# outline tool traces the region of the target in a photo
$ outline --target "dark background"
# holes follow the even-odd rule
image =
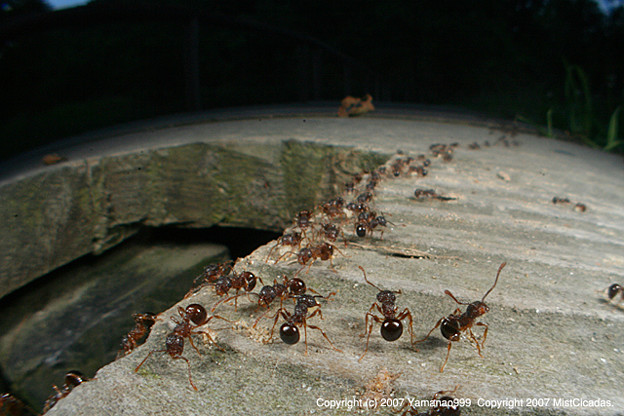
[[[622,145],[607,140],[610,119],[624,101],[624,7],[612,2],[606,15],[592,0],[483,0],[479,1],[411,0],[382,1],[194,0],[95,0],[84,6],[54,12],[41,0],[0,0],[0,159],[64,137],[118,123],[176,113],[223,107],[325,100],[337,103],[346,95],[372,94],[376,102],[413,103],[476,111],[495,117],[520,120],[542,127],[546,135],[549,126],[596,147],[622,151]]]

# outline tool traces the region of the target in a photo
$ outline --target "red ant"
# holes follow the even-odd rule
[[[323,261],[329,260],[333,271],[333,259],[334,249],[340,252],[335,246],[326,242],[316,246],[311,245],[300,250],[297,254],[297,260],[299,264],[303,266],[294,276],[298,275],[308,264],[308,271],[317,258]]]
[[[258,279],[262,282],[262,278],[256,277],[252,272],[244,271],[239,274],[234,272],[231,276],[223,276],[215,282],[215,291],[218,296],[223,296],[227,295],[230,289],[235,289],[237,293],[243,288],[246,292],[251,292],[255,287]],[[235,299],[235,311],[237,307],[236,301],[238,296],[235,296],[229,299]]]
[[[381,226],[386,227],[388,222],[384,216],[376,216],[376,212],[369,212],[365,213],[361,213],[358,217],[358,221],[355,225],[355,232],[358,237],[365,237],[367,233],[373,233],[373,232],[377,226]],[[383,238],[383,230],[381,230],[380,238]]]
[[[317,297],[324,297],[320,295],[313,296],[304,294],[296,296],[297,300],[292,314],[282,307],[276,312],[273,325],[271,331],[270,340],[273,336],[274,329],[280,316],[286,321],[280,328],[280,337],[285,344],[292,345],[298,343],[300,339],[299,327],[303,326],[304,332],[305,354],[308,355],[307,340],[307,328],[319,330],[323,336],[335,351],[342,352],[331,341],[323,330],[317,326],[309,325],[306,321],[318,313],[322,319],[321,305],[316,300]],[[308,309],[317,307],[312,313],[308,315]]]
[[[432,189],[428,189],[418,188],[414,191],[414,195],[417,200],[423,200],[428,198],[441,200],[444,201],[455,200],[458,198],[443,196],[438,194]]]
[[[396,294],[401,294],[401,290],[395,291],[383,290],[368,280],[364,268],[360,266],[358,266],[363,273],[365,281],[379,291],[376,297],[377,301],[372,304],[365,316],[365,334],[367,334],[366,345],[365,351],[358,361],[362,360],[368,350],[369,341],[373,326],[373,321],[381,324],[380,333],[385,340],[391,342],[399,339],[403,332],[402,320],[407,318],[409,326],[408,329],[413,344],[413,337],[412,316],[410,310],[406,307],[399,315],[396,303]],[[380,317],[371,312],[375,309],[383,316]]]
[[[301,210],[297,215],[295,218],[296,224],[302,232],[302,233],[305,238],[305,230],[309,228],[310,227],[312,223],[311,218],[312,220],[312,212],[308,210]]]
[[[148,331],[154,324],[156,319],[156,315],[149,313],[136,314],[132,315],[135,321],[135,326],[122,340],[121,349],[117,355],[117,359],[126,355],[136,348],[138,341],[146,335]]]
[[[400,412],[404,409],[409,406],[400,416],[458,416],[461,414],[461,410],[457,403],[456,399],[447,395],[455,392],[459,386],[457,386],[452,391],[440,391],[434,394],[431,401],[434,405],[426,412],[420,413],[408,402],[405,403],[403,407],[396,412]],[[445,396],[438,397],[442,395]]]
[[[278,238],[277,242],[270,250],[267,256],[266,261],[270,258],[272,253],[277,247],[282,246],[295,246],[300,247],[302,240],[302,234],[298,232],[289,233],[285,234]]]
[[[45,402],[43,412],[45,413],[53,407],[60,400],[65,397],[77,386],[83,382],[88,381],[81,372],[77,371],[70,371],[66,373],[64,385],[60,389],[55,385],[53,385],[53,389],[55,390],[55,394],[51,395]]]
[[[134,370],[136,373],[140,368],[154,352],[166,352],[173,359],[183,359],[187,364],[189,381],[194,390],[198,390],[192,381],[190,363],[188,359],[182,355],[184,348],[184,338],[188,338],[191,346],[201,355],[198,349],[194,344],[191,336],[194,334],[202,334],[206,335],[210,342],[222,351],[224,351],[207,332],[195,329],[206,324],[213,318],[219,318],[231,323],[228,319],[215,315],[208,316],[204,307],[198,304],[190,304],[184,309],[178,306],[178,313],[180,316],[181,320],[171,317],[176,325],[172,332],[166,338],[165,342],[166,348],[163,350],[151,350],[148,354]]]
[[[308,289],[304,281],[302,279],[296,278],[289,279],[285,276],[283,276],[283,283],[278,283],[276,279],[273,286],[264,286],[258,295],[258,305],[267,309],[264,313],[257,318],[253,326],[255,328],[258,323],[268,312],[271,303],[278,298],[280,299],[280,308],[282,308],[284,300],[290,297],[295,298],[298,296],[304,295]],[[309,289],[312,292],[320,296],[315,290]],[[327,299],[335,293],[333,292],[325,298]]]
[[[193,286],[187,293],[183,298],[187,298],[189,297],[201,289],[204,285],[214,283],[220,278],[230,273],[233,267],[232,260],[223,263],[211,264],[205,267],[202,273],[194,279]],[[201,283],[197,287],[197,281],[201,279]]]
[[[341,197],[337,197],[322,204],[320,207],[323,212],[328,218],[332,218],[344,216],[343,208],[345,204],[345,200]]]
[[[436,328],[440,327],[442,335],[449,340],[446,358],[440,370],[442,372],[448,360],[453,342],[459,341],[462,333],[467,331],[468,335],[470,341],[475,343],[479,356],[482,357],[481,350],[487,337],[488,329],[488,324],[474,321],[488,312],[489,308],[484,302],[485,299],[497,284],[501,271],[505,266],[507,262],[503,262],[499,267],[494,284],[484,295],[481,301],[477,301],[470,303],[461,302],[456,299],[449,290],[445,290],[445,294],[449,296],[459,305],[467,305],[467,309],[463,314],[459,307],[450,316],[441,318],[427,335],[421,340],[415,342],[417,343],[425,341]],[[473,325],[484,326],[483,341],[479,343],[472,331]]]

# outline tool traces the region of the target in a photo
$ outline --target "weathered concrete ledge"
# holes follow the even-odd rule
[[[177,225],[183,227],[209,227],[215,225],[239,226],[271,230],[282,229],[295,212],[335,193],[346,177],[366,167],[371,168],[385,160],[383,155],[355,149],[351,146],[330,145],[321,140],[292,140],[297,134],[284,126],[272,137],[257,135],[263,123],[256,120],[222,125],[212,124],[149,132],[123,138],[124,143],[132,142],[143,145],[131,150],[115,151],[116,145],[112,144],[110,151],[83,158],[79,157],[81,149],[67,149],[68,161],[4,183],[1,187],[0,217],[5,226],[0,247],[3,260],[0,266],[0,298],[32,280],[88,253],[100,253],[137,232],[143,226]]]
[[[219,314],[240,322],[235,330],[210,322],[223,352],[196,338],[202,357],[191,348],[185,350],[198,391],[190,388],[185,362],[154,353],[137,374],[133,370],[151,350],[163,349],[165,336],[171,331],[174,307],[161,315],[145,345],[126,357],[101,369],[93,380],[79,386],[51,410],[49,415],[270,414],[393,414],[389,409],[327,409],[322,401],[372,397],[428,398],[437,391],[459,387],[454,396],[473,401],[464,414],[616,415],[624,411],[620,382],[624,377],[624,312],[606,301],[600,291],[613,282],[624,283],[624,178],[621,158],[568,143],[521,133],[512,138],[508,134],[483,127],[411,120],[370,118],[296,118],[244,120],[183,127],[153,132],[158,142],[188,139],[236,149],[246,163],[261,153],[261,160],[280,161],[284,146],[330,149],[330,154],[392,155],[398,148],[410,155],[427,153],[431,143],[459,143],[452,162],[433,161],[427,177],[385,178],[376,190],[373,206],[394,224],[382,235],[351,243],[334,257],[335,272],[324,262],[317,262],[304,277],[308,285],[321,293],[338,292],[334,299],[323,304],[323,320],[313,320],[342,352],[333,351],[316,331],[308,331],[309,355],[303,355],[304,345],[285,346],[279,339],[267,345],[257,341],[272,323],[265,321],[258,333],[246,331],[259,312],[247,299],[241,297],[237,313],[229,304],[218,309]],[[440,317],[448,315],[458,306],[442,292],[448,288],[462,302],[478,300],[492,284],[499,263],[508,262],[495,289],[486,300],[491,310],[482,320],[490,325],[482,359],[466,341],[453,346],[445,372],[439,373],[448,345],[437,331],[416,350],[405,335],[393,344],[380,339],[377,325],[372,333],[368,355],[358,363],[364,349],[364,315],[375,298],[376,291],[364,283],[358,265],[364,266],[370,279],[383,288],[401,290],[397,305],[411,309],[417,339],[425,335]],[[242,188],[258,197],[275,189],[295,209],[309,207],[313,197],[297,199],[301,188],[284,185],[286,176],[301,172],[301,185],[331,190],[341,179],[325,180],[322,172],[353,172],[348,168],[307,170],[307,153],[279,180],[269,180]],[[293,273],[300,268],[290,262],[265,262],[271,243],[238,262],[236,269],[252,271],[269,283],[281,273]],[[525,399],[525,406],[493,411],[477,404],[479,399],[499,400],[506,398]],[[417,201],[412,198],[415,187],[430,188],[458,199],[446,202],[435,200]],[[210,286],[178,305],[197,302],[211,307],[218,300]],[[159,204],[153,212],[169,213],[163,207],[189,205],[198,213],[200,201],[180,199]],[[579,213],[570,205],[553,205],[554,195],[585,204],[588,210]],[[610,407],[575,406],[573,399],[610,401]],[[273,207],[258,204],[244,213],[269,216]],[[529,408],[526,399],[551,399],[545,407]],[[154,158],[164,164],[162,152],[175,156],[177,147],[156,151]],[[493,145],[502,134],[519,146]],[[249,204],[255,200],[247,195],[230,203]],[[123,218],[140,223],[145,215],[132,217],[129,209]],[[190,217],[158,215],[182,223]],[[213,184],[212,192],[203,194],[206,201],[220,192]],[[480,150],[467,149],[474,141],[482,145]],[[354,239],[351,227],[345,230],[348,239]],[[375,382],[388,389],[377,393]],[[383,372],[399,376],[391,382]],[[70,156],[70,163],[85,164]]]

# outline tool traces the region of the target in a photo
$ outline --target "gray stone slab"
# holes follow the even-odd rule
[[[492,146],[470,151],[467,144],[488,140],[492,145],[503,133],[483,127],[408,120],[306,118],[229,122],[158,132],[176,137],[201,137],[201,132],[230,141],[279,142],[288,138],[331,145],[354,146],[362,151],[390,154],[399,148],[411,156],[427,152],[431,143],[459,143],[452,162],[433,161],[427,177],[387,178],[377,187],[373,205],[394,224],[382,234],[340,248],[333,261],[335,271],[320,260],[300,276],[319,293],[338,292],[332,300],[323,303],[323,320],[312,318],[342,352],[333,351],[317,331],[308,331],[308,356],[302,343],[289,347],[278,339],[267,345],[259,341],[272,324],[263,320],[258,333],[246,330],[259,312],[244,296],[236,313],[230,305],[219,306],[218,314],[240,322],[234,331],[222,323],[209,323],[225,353],[196,337],[201,354],[186,348],[197,392],[190,387],[185,362],[154,353],[137,374],[134,369],[152,349],[163,349],[165,335],[171,331],[173,310],[164,312],[145,345],[132,354],[101,369],[93,380],[78,387],[49,414],[147,414],[351,414],[362,409],[331,410],[318,404],[328,400],[385,396],[373,387],[384,382],[384,370],[399,376],[387,386],[394,398],[429,398],[437,391],[459,387],[454,396],[473,401],[464,414],[619,414],[624,408],[622,397],[624,322],[622,309],[606,302],[600,290],[623,279],[624,178],[621,158],[569,143],[523,134],[507,138],[518,142],[519,146]],[[358,361],[364,350],[364,316],[375,299],[376,290],[365,284],[358,266],[366,268],[369,279],[384,289],[401,290],[397,303],[412,310],[414,332],[418,339],[458,306],[442,292],[447,288],[462,302],[478,301],[493,283],[498,265],[507,262],[497,286],[486,299],[491,311],[480,320],[490,325],[482,359],[466,340],[453,346],[445,372],[439,373],[447,351],[447,343],[436,330],[429,340],[413,348],[406,335],[392,344],[381,339],[376,325],[366,357]],[[251,270],[270,283],[279,273],[295,273],[300,267],[288,259],[275,264],[265,260],[272,243],[237,263],[237,270]],[[442,194],[458,198],[452,201],[412,199],[415,187],[432,188]],[[491,411],[479,399],[498,400],[509,398],[523,400],[523,406]],[[209,287],[179,305],[197,302],[211,307],[218,299]],[[575,211],[571,205],[553,205],[554,195],[587,205],[586,212]],[[579,400],[609,400],[610,407],[598,408]],[[363,413],[391,414],[388,408]],[[545,399],[529,409],[529,399]],[[351,226],[345,230],[348,239],[354,239]]]

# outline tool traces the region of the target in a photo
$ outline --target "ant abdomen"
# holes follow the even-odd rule
[[[607,289],[607,295],[610,300],[612,300],[616,297],[618,293],[622,292],[624,299],[624,290],[620,284],[614,283]]]
[[[442,322],[440,327],[442,335],[447,339],[451,341],[457,341],[460,339],[461,333],[459,324],[459,320],[449,320],[445,318]]]
[[[280,337],[285,344],[292,345],[298,343],[300,339],[300,334],[298,329],[296,326],[289,323],[284,323],[280,328]]]
[[[381,335],[384,340],[391,342],[396,340],[400,338],[403,332],[403,327],[401,321],[394,319],[386,319],[382,324],[380,330]]]
[[[207,312],[203,306],[198,304],[190,304],[185,308],[185,312],[188,317],[191,321],[197,325],[201,325],[205,323],[207,319]]]

